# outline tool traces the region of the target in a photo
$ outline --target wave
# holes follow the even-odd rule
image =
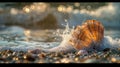
[[[69,24],[71,27],[74,26],[78,25],[82,23],[86,20],[91,19],[95,19],[101,21],[106,28],[119,28],[120,26],[120,18],[119,20],[120,11],[119,13],[120,3],[108,3],[108,5],[102,6],[94,10],[86,10],[85,8],[81,9],[72,9],[74,8],[70,6],[67,8],[63,7],[61,8],[64,8],[64,12],[59,12],[61,11],[57,10],[59,7],[58,8],[52,7],[47,3],[34,3],[28,6],[23,7],[23,9],[22,10],[15,8],[10,8],[6,10],[5,10],[2,8],[0,8],[0,22],[1,20],[0,24],[14,25],[17,24],[15,25],[19,24],[17,25],[31,26],[29,27],[36,25],[36,26],[39,25],[47,27],[52,27],[54,26],[56,28],[57,26],[60,27],[64,27],[63,25],[67,24],[66,23],[65,19],[66,20],[70,23]],[[53,25],[53,26],[48,25],[51,24]],[[47,15],[52,14],[49,16]],[[47,20],[50,19],[52,20]],[[50,21],[53,20],[55,21]],[[44,26],[47,25],[49,26]],[[39,23],[41,24],[38,24]]]
[[[119,28],[120,26],[120,21],[119,17],[120,13],[119,11],[120,3],[108,3],[108,5],[104,6],[101,7],[95,10],[91,11],[84,9],[78,10],[74,10],[70,18],[71,19],[68,19],[72,27],[74,25],[75,26],[82,23],[86,20],[91,19],[95,19],[101,21],[101,23],[107,28],[111,28],[109,27],[114,28]]]
[[[1,50],[10,49],[16,51],[24,51],[38,49],[47,49],[55,47],[61,44],[61,42],[32,42],[18,41],[14,42],[0,41],[0,48]],[[117,39],[113,39],[113,38],[109,36],[105,36],[102,43],[101,44],[100,48],[98,49],[102,49],[101,50],[106,48],[110,48],[114,49],[115,48],[119,48],[120,46],[120,39],[115,38]]]

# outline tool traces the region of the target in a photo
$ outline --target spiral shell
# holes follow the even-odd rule
[[[84,48],[92,46],[90,45],[92,44],[99,45],[99,44],[103,38],[104,36],[104,28],[102,24],[98,21],[94,20],[87,20],[86,22],[81,25],[83,26],[76,26],[75,30],[72,32],[72,38],[68,41],[71,43],[74,48],[79,50]]]

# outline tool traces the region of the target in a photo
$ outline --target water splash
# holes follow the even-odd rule
[[[115,39],[108,35],[106,37],[104,34],[104,37],[101,43],[100,44],[100,48],[99,46],[98,50],[102,50],[106,48],[110,48],[115,49],[120,47],[120,39],[119,38],[115,38]],[[70,28],[67,20],[64,21],[67,21],[64,31],[63,30],[62,34],[59,35],[62,37],[62,42],[61,40],[60,46],[64,47],[62,46],[67,47],[64,49],[70,48],[67,46],[71,44],[69,43],[68,43],[71,38],[72,38],[71,35],[71,34],[74,29],[74,26],[72,29]]]
[[[69,26],[69,24],[67,20],[65,19],[66,24],[65,27],[65,29],[61,32],[63,33],[59,33],[60,31],[61,30],[57,30],[58,34],[56,34],[62,38],[62,39],[59,45],[47,50],[47,51],[54,52],[59,52],[63,51],[66,52],[70,52],[75,50],[74,47],[73,48],[71,44],[70,46],[69,40],[72,38],[71,33],[73,31],[74,27],[71,29]]]

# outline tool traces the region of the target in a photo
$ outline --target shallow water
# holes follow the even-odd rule
[[[12,48],[12,49],[17,51],[21,50],[26,51],[28,49],[37,49],[46,48],[50,48],[60,45],[62,41],[66,40],[68,38],[65,38],[66,34],[64,37],[64,39],[60,36],[65,30],[63,29],[59,29],[59,33],[58,30],[30,30],[15,26],[13,27],[8,27],[7,29],[0,31],[1,35],[0,33],[0,47],[2,48],[9,49],[7,48]],[[111,45],[115,47],[118,47],[120,44],[120,36],[119,38],[120,31],[118,30],[105,30],[105,40],[104,44],[107,45],[104,47],[107,47],[108,44],[108,46]],[[61,31],[61,34],[60,33]]]
[[[38,48],[51,48],[61,44],[61,42],[65,40],[60,36],[60,32],[62,34],[66,29],[69,33],[70,31],[68,28],[72,29],[73,26],[80,25],[86,20],[91,19],[95,19],[99,21],[104,25],[105,29],[105,40],[104,44],[106,45],[119,46],[120,44],[120,29],[119,31],[120,25],[120,18],[119,20],[120,13],[119,11],[120,3],[106,3],[109,5],[99,6],[99,8],[92,8],[91,6],[91,10],[86,10],[86,8],[77,9],[73,9],[73,8],[71,5],[66,7],[66,6],[57,5],[59,6],[55,8],[56,7],[48,6],[51,4],[47,3],[33,3],[32,5],[23,7],[23,9],[19,9],[12,7],[6,7],[4,10],[4,6],[0,8],[0,48],[7,47],[7,48],[11,48],[17,50],[35,49]],[[68,23],[69,27],[65,28],[66,27],[66,23]],[[79,6],[79,2],[77,7],[82,7],[80,6]],[[37,29],[35,28],[33,27],[37,27]],[[94,6],[96,6],[95,3]],[[90,7],[89,4],[88,6]],[[61,9],[62,8],[64,9]],[[67,41],[67,38],[66,39]]]

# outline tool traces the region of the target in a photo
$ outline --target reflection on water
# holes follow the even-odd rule
[[[33,41],[44,42],[55,42],[60,41],[61,37],[60,39],[60,36],[58,36],[53,32],[56,32],[56,30],[30,30],[28,31],[29,30],[25,31],[27,37],[29,41]],[[59,38],[58,39],[58,37],[59,37]]]

